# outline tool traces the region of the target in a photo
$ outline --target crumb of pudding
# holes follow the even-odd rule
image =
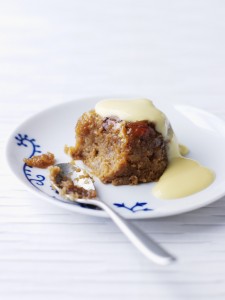
[[[45,154],[43,154],[31,157],[32,158],[24,158],[24,162],[29,166],[32,167],[41,168],[43,169],[48,167],[54,164],[55,162],[55,158],[53,153],[48,152]]]
[[[56,185],[57,185],[60,190],[60,194],[63,198],[67,195],[69,195],[71,199],[75,200],[76,199],[82,198],[91,199],[96,198],[97,195],[95,190],[89,190],[79,186],[74,183],[70,178],[66,176],[62,176],[61,171],[61,169],[57,166],[51,166],[49,169],[50,174],[49,176],[51,181]],[[77,180],[85,178],[90,179],[90,177],[85,171],[85,174],[78,177]],[[80,170],[79,167],[75,167],[77,172],[81,171]]]
[[[73,157],[73,155],[75,151],[75,147],[74,146],[70,146],[66,145],[65,144],[64,149],[65,154],[70,155],[68,156]]]

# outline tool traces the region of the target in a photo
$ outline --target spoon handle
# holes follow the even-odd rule
[[[155,263],[161,265],[167,265],[176,260],[176,258],[169,253],[164,249],[157,243],[133,224],[129,221],[123,218],[118,214],[109,206],[105,203],[95,199],[91,200],[87,200],[77,199],[77,202],[87,204],[95,205],[105,210],[114,222],[127,237],[133,244],[135,246],[150,260]]]

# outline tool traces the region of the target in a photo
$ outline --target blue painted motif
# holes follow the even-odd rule
[[[21,135],[23,134],[19,134],[14,138],[17,140],[17,144],[18,146],[31,147],[31,153],[29,157],[30,158],[35,155],[41,153],[40,146],[41,145],[36,144],[36,140],[34,139],[30,139],[27,134]],[[38,186],[44,186],[45,176],[39,174],[34,177],[33,176],[31,171],[32,169],[33,168],[29,166],[25,163],[23,166],[23,170],[24,174],[27,179],[35,188],[39,189]]]
[[[143,207],[147,205],[147,202],[136,202],[136,204],[130,207],[127,206],[123,203],[114,203],[115,206],[119,208],[124,208],[134,213],[141,211],[152,211],[154,210],[146,207]]]

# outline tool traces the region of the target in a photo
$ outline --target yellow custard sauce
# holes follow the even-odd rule
[[[197,162],[191,159],[186,158],[182,157],[176,157],[171,160],[166,170],[160,178],[153,189],[153,195],[158,198],[165,199],[172,199],[184,197],[198,192],[204,189],[210,185],[214,181],[215,177],[214,173],[209,169],[202,166]]]
[[[188,154],[189,153],[189,149],[184,145],[183,144],[179,144],[179,150],[181,155],[184,156]]]

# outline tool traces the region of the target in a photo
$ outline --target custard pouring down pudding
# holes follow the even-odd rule
[[[215,176],[213,172],[207,168],[202,166],[198,162],[181,156],[189,151],[186,147],[178,144],[176,137],[170,123],[164,113],[157,109],[150,100],[146,99],[116,100],[111,99],[101,101],[97,103],[94,110],[84,113],[77,122],[76,129],[76,143],[75,147],[66,148],[66,152],[71,155],[74,160],[82,160],[103,183],[112,183],[113,185],[134,184],[158,181],[152,190],[155,197],[165,199],[173,199],[187,196],[197,192],[209,186],[214,180]]]

